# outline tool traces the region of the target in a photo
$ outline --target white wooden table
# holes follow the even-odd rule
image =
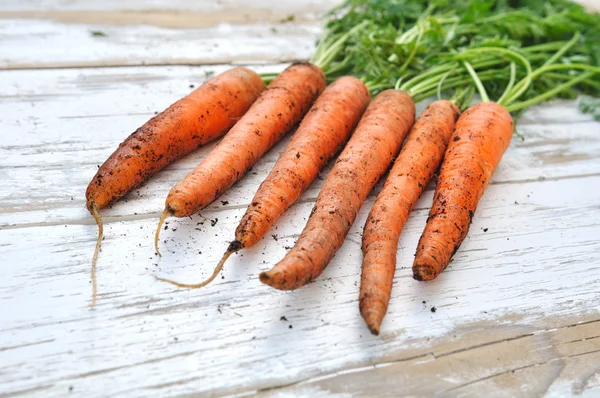
[[[281,258],[302,229],[322,182],[318,180],[276,225],[270,237],[242,255],[232,256],[219,280],[203,290],[187,291],[154,280],[154,274],[191,282],[207,276],[232,237],[237,221],[288,140],[279,143],[251,172],[213,205],[190,219],[172,219],[163,233],[163,258],[156,257],[151,238],[168,190],[210,151],[211,145],[172,165],[104,213],[106,235],[98,265],[99,300],[96,310],[90,310],[90,262],[97,230],[85,207],[84,191],[96,168],[130,132],[204,80],[207,73],[226,70],[230,64],[254,64],[259,71],[280,70],[288,60],[309,57],[319,28],[318,16],[336,1],[169,1],[3,0],[0,9],[0,396],[224,396],[306,397],[397,396],[525,397],[600,396],[600,124],[579,113],[575,102],[558,102],[532,109],[522,117],[517,128],[526,140],[514,139],[481,202],[469,234],[450,267],[432,284],[413,281],[409,266],[433,196],[431,185],[415,208],[401,238],[391,303],[379,337],[370,335],[358,312],[362,227],[376,193],[366,201],[343,247],[319,280],[295,292],[278,292],[260,283],[257,276]]]

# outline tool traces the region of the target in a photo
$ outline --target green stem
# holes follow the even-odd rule
[[[515,103],[505,108],[510,112],[520,110],[531,106],[544,101],[552,97],[560,92],[573,86],[591,77],[596,73],[593,72],[587,72],[550,90],[546,92],[528,100],[519,103]]]
[[[370,93],[372,93],[377,90],[382,89],[389,88],[389,85],[387,84],[378,83],[377,81],[372,81],[368,80],[365,76],[359,78],[365,85]]]
[[[532,77],[532,69],[530,63],[524,56],[513,50],[500,47],[485,47],[483,48],[479,48],[469,49],[460,54],[462,57],[480,54],[481,53],[487,53],[491,52],[507,56],[514,61],[519,61],[525,67],[527,74],[509,93],[503,100],[509,103],[515,100],[525,92],[531,83]],[[503,103],[497,102],[502,105],[506,105]]]
[[[432,77],[427,78],[429,79],[423,80],[417,84],[410,85],[406,84],[402,86],[406,86],[408,87],[403,87],[405,91],[411,91],[417,93],[421,90],[426,88],[432,85],[436,87],[438,82],[447,72],[447,67],[443,73],[438,73]]]
[[[477,74],[468,61],[463,61],[463,64],[471,76],[477,88],[480,95],[480,96],[484,102],[489,102],[490,100],[488,95],[483,85],[483,84],[477,75]]]
[[[405,91],[410,87],[426,79],[431,76],[435,76],[436,74],[442,73],[449,69],[446,67],[448,66],[443,65],[435,67],[426,72],[422,73],[407,81],[399,88]]]
[[[327,74],[330,75],[334,75],[342,71],[348,67],[348,62],[349,62],[347,58],[346,58],[340,62],[335,63],[334,66],[332,66],[328,67]]]
[[[438,81],[432,81],[427,85],[421,86],[417,88],[411,88],[406,91],[414,97],[420,97],[424,95],[429,96],[436,95],[437,89]],[[470,85],[474,83],[470,76],[459,75],[459,76],[450,77],[445,80],[442,90],[444,90],[465,85]],[[497,80],[499,71],[497,70],[489,70],[478,73],[478,78],[483,81],[493,80]]]
[[[551,57],[542,65],[545,66],[550,65],[554,63],[568,51],[572,46],[576,44],[580,37],[581,36],[579,32],[576,32],[572,39],[563,46]]]
[[[399,78],[396,83],[394,87],[395,90],[401,90],[400,85],[404,77],[405,76],[403,76]]]
[[[501,103],[510,92],[512,89],[514,85],[516,78],[516,64],[513,62],[511,62],[510,67],[510,77],[509,82],[505,90],[502,95],[497,102]]]
[[[467,107],[470,103],[475,92],[473,86],[469,86],[467,87],[456,91],[453,96],[448,100],[455,104],[458,108],[462,110]]]
[[[556,70],[572,70],[574,69],[587,71],[595,73],[600,73],[600,67],[584,64],[580,64],[577,63],[573,64],[568,64],[550,65],[538,68],[533,74],[532,77],[534,79],[545,73],[549,71]]]
[[[444,85],[445,90],[453,88],[462,86],[469,85],[473,88],[473,80],[469,77],[455,82],[449,83],[450,79],[447,79]],[[421,91],[417,94],[411,95],[415,102],[419,102],[437,94],[437,89],[438,88],[434,87],[427,91]],[[483,72],[479,74],[480,80],[485,81],[491,81],[496,79],[496,76],[490,76],[484,77]],[[410,94],[410,90],[408,93]]]
[[[577,69],[592,72],[592,75],[596,73],[600,73],[600,68],[589,65],[581,64],[561,64],[557,65],[549,65],[543,66],[537,69],[532,73],[531,80],[533,80],[546,73],[553,70],[568,70]],[[514,102],[518,98],[516,97],[508,99],[507,104]]]
[[[324,71],[329,64],[343,47],[342,46],[346,39],[347,39],[347,35],[343,35],[343,36],[339,38],[325,50],[323,52],[318,59],[315,59],[312,63],[317,66]]]
[[[365,20],[351,29],[347,32],[339,37],[331,45],[327,44],[327,49],[319,52],[319,58],[313,57],[312,63],[320,68],[327,74],[326,70],[329,65],[335,58],[342,49],[344,44],[351,35],[352,35],[358,30],[365,26],[369,21]],[[336,37],[334,36],[332,39]]]
[[[416,39],[413,45],[411,52],[399,70],[401,72],[405,70],[412,61],[416,54],[422,38],[424,32],[422,28],[420,27],[419,26],[419,31]]]
[[[448,69],[456,68],[456,62],[451,62],[433,68],[426,72],[414,77],[414,78],[405,82],[400,88],[406,91],[411,90],[420,91],[423,87],[427,86],[433,81],[438,82],[441,76],[447,73]],[[490,59],[473,62],[470,65],[475,69],[488,69],[493,66],[499,65],[504,63],[507,61],[494,57]],[[526,68],[529,64],[526,59],[515,52],[511,50],[502,51],[502,48],[489,47],[484,49],[491,49],[492,52],[499,52],[495,49],[500,49],[501,54],[507,54],[524,64]],[[478,49],[471,49],[461,54],[461,56],[465,54],[468,56],[477,54],[478,55],[483,52],[484,48]],[[545,59],[546,55],[544,54],[539,56],[531,57],[529,58],[540,58]],[[451,55],[456,58],[456,53]]]
[[[543,75],[549,78],[563,80],[568,80],[572,79],[572,76],[564,75],[564,74],[548,72],[549,73],[547,73]],[[591,87],[592,87],[597,90],[600,91],[600,82],[598,82],[591,80],[585,79],[587,80],[582,81],[582,83]]]
[[[461,109],[462,110],[466,109],[471,103],[473,99],[475,94],[475,90],[474,86],[469,86],[469,90],[468,95],[464,101],[463,102]]]
[[[558,50],[569,42],[565,41],[557,41],[555,42],[546,43],[525,47],[521,48],[520,51],[530,53],[541,52],[554,51]]]
[[[271,72],[267,73],[260,73],[259,75],[264,84],[267,85],[272,82],[279,73]]]
[[[551,65],[555,62],[569,49],[574,45],[579,38],[579,33],[576,33],[572,39],[565,44],[551,57],[539,68],[535,72],[530,73],[522,80],[518,83],[515,88],[516,92],[506,99],[506,104],[502,103],[504,105],[509,104],[517,100],[520,95],[525,91],[531,83],[531,81],[546,71],[551,70],[550,68],[557,65]]]
[[[443,84],[446,79],[448,76],[452,71],[453,70],[449,70],[440,80],[437,86],[437,97],[439,101],[441,99],[441,95]]]
[[[335,42],[337,35],[332,34],[332,32],[327,30],[323,34],[322,38],[320,39],[315,52],[312,57],[311,62],[314,63],[323,56],[324,51],[330,47]]]
[[[395,44],[401,45],[406,44],[413,42],[415,37],[418,36],[419,32],[419,26],[420,25],[416,24],[414,26],[404,32],[399,36],[395,39]]]

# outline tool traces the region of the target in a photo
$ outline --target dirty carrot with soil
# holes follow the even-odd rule
[[[399,237],[403,227],[414,205],[439,166],[453,131],[457,119],[460,114],[459,108],[451,101],[439,100],[432,103],[419,117],[412,128],[403,147],[390,172],[388,177],[371,210],[365,224],[362,242],[363,259],[360,292],[360,312],[371,332],[379,335],[380,325],[388,307],[396,263],[396,255]]]
[[[286,290],[299,288],[317,277],[324,269],[341,246],[362,204],[371,190],[384,173],[399,150],[402,143],[414,121],[415,109],[414,102],[406,93],[396,90],[386,90],[376,96],[367,109],[350,140],[332,168],[324,183],[308,221],[296,244],[278,264],[270,270],[260,274],[260,281],[277,289]]]
[[[433,203],[424,232],[420,238],[413,267],[414,278],[421,281],[434,279],[448,264],[452,255],[456,252],[466,236],[478,203],[494,171],[511,140],[514,125],[510,113],[502,106],[493,102],[483,102],[470,108],[462,114],[457,123],[449,145],[440,171]]]
[[[214,140],[227,132],[250,107],[265,87],[259,75],[247,68],[236,67],[210,79],[194,91],[151,119],[127,138],[111,156],[101,166],[87,188],[86,195],[88,209],[98,224],[99,232],[92,263],[93,306],[96,300],[96,264],[103,235],[103,226],[99,211],[121,198],[148,178],[169,164],[194,150],[199,146]]]
[[[514,123],[510,112],[521,111],[527,107],[543,101],[587,79],[600,72],[600,68],[587,65],[574,64],[552,65],[569,48],[574,45],[576,41],[569,42],[539,68],[533,71],[527,59],[519,53],[515,51],[490,47],[465,51],[461,55],[464,66],[471,76],[484,102],[471,107],[460,116],[444,157],[439,176],[432,207],[423,233],[419,241],[413,265],[413,276],[416,280],[425,281],[433,280],[445,269],[465,238],[483,193],[509,144],[513,133]],[[497,103],[490,102],[484,85],[467,59],[494,52],[511,57],[525,67],[526,76],[514,85],[514,66],[511,64],[511,78],[506,90]],[[550,70],[568,70],[583,69],[587,71],[534,97],[519,103],[514,102],[524,96],[534,80]]]
[[[267,233],[273,224],[291,204],[295,202],[316,178],[329,159],[333,157],[347,140],[353,131],[370,101],[369,91],[363,82],[353,77],[346,76],[337,80],[326,88],[302,121],[285,150],[280,156],[271,172],[260,186],[245,214],[236,229],[235,237],[209,279],[199,284],[176,284],[180,287],[198,288],[210,283],[219,273],[228,257],[235,252],[253,246]]]
[[[158,254],[158,239],[162,223],[167,216],[186,217],[206,207],[244,175],[260,158],[268,150],[299,122],[325,87],[325,76],[320,68],[310,63],[297,63],[290,66],[275,78],[248,111],[235,125],[210,154],[180,182],[171,189],[166,200],[165,209],[161,217],[155,236],[155,246]]]

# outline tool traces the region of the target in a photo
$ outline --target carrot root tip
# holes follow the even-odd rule
[[[261,272],[259,275],[259,277],[260,281],[268,285],[272,285],[269,283],[271,282],[271,278],[268,272]]]
[[[233,240],[228,247],[227,252],[233,253],[238,251],[244,248],[244,245],[238,240]]]
[[[370,331],[373,335],[378,336],[380,331],[379,325],[367,325]]]
[[[238,242],[239,246],[237,250],[232,251],[228,249],[224,254],[217,266],[215,268],[212,275],[206,280],[200,283],[196,284],[188,284],[177,282],[169,279],[153,276],[158,280],[164,282],[169,283],[176,286],[180,288],[195,289],[203,287],[207,285],[213,281],[218,275],[222,269],[229,256],[237,251],[241,249],[241,244],[239,241],[235,241],[230,244],[230,249],[234,242]]]
[[[280,290],[293,290],[305,284],[303,283],[298,286],[290,284],[286,281],[286,274],[276,267],[270,270],[259,273],[259,278],[261,282],[273,288]]]
[[[414,267],[413,268],[413,278],[418,281],[430,281],[434,279],[435,279],[436,275],[435,271],[432,266],[424,265],[418,265]]]
[[[361,314],[368,328],[373,335],[379,335],[380,329],[381,324],[383,316],[379,311],[370,311],[362,312],[361,310]]]
[[[98,236],[92,260],[91,278],[92,280],[92,300],[90,304],[90,308],[94,308],[97,298],[97,287],[96,266],[101,244],[103,237],[103,223],[101,218],[99,214],[99,210],[97,205],[93,202],[91,202],[91,206],[89,206],[89,210],[91,214],[94,218],[97,224],[98,228]]]
[[[172,215],[173,211],[167,206],[164,210],[160,217],[156,232],[155,233],[155,237],[154,242],[155,246],[155,250],[158,256],[161,257],[161,254],[159,250],[159,242],[160,232],[163,224],[167,216]]]

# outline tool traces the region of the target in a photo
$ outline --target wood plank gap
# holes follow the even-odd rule
[[[41,65],[23,64],[12,64],[5,66],[0,66],[0,72],[5,71],[34,70],[51,70],[74,69],[124,68],[133,67],[155,67],[196,66],[200,67],[205,66],[266,66],[282,64],[307,60],[289,57],[267,60],[245,59],[237,57],[235,58],[227,58],[217,59],[213,61],[204,61],[200,60],[196,62],[192,60],[180,59],[175,59],[171,61],[151,62],[139,62],[141,63],[132,62],[128,63],[124,61],[106,61],[100,62],[94,61],[84,62],[50,63]]]

